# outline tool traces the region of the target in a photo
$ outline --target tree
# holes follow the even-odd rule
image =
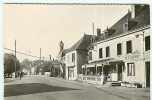
[[[24,69],[30,70],[32,65],[32,61],[28,60],[29,59],[24,59],[21,63],[21,68]]]
[[[15,68],[17,72],[20,68],[20,64],[18,59],[12,54],[5,53],[4,58],[4,74],[9,73],[7,74],[11,74],[11,73],[15,72]],[[15,60],[16,62],[16,69],[15,66]]]

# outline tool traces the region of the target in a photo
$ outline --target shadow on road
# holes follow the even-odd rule
[[[15,81],[11,78],[5,78],[4,81],[4,83],[7,83]]]
[[[61,91],[76,90],[80,90],[78,89],[63,87],[53,86],[45,84],[37,83],[31,83],[29,84],[19,84],[9,85],[5,85],[4,90],[4,97],[13,96],[24,95],[37,93],[50,92]]]

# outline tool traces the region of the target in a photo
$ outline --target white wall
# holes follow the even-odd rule
[[[76,61],[77,57],[77,52],[76,51],[72,51],[68,53],[65,55],[65,60],[66,66],[75,66],[77,63],[77,59]],[[72,62],[72,53],[75,53],[75,62]]]
[[[68,79],[68,71],[68,67],[73,67],[74,69],[74,77],[73,78],[69,78],[71,80],[75,80],[77,77],[77,52],[75,51],[70,51],[72,52],[68,52],[65,56],[65,60],[66,70],[66,79]],[[75,60],[76,61],[72,62],[72,54],[75,53]]]
[[[116,38],[111,39],[102,41],[97,43],[97,45],[96,52],[93,52],[92,58],[94,58],[89,62],[101,60],[104,59],[106,59],[106,53],[105,49],[108,45],[110,48],[110,57],[108,58],[113,58],[119,60],[123,60],[125,63],[125,69],[126,69],[123,73],[123,79],[124,81],[128,81],[133,82],[133,81],[140,82],[144,84],[145,80],[145,62],[143,58],[146,55],[142,53],[146,50],[144,50],[144,46],[143,37],[150,35],[150,30],[149,28],[147,29],[133,33],[123,36]],[[127,63],[131,63],[129,62],[134,62],[135,64],[135,76],[127,76]],[[131,54],[127,54],[126,51],[126,41],[128,41],[131,40],[132,42],[132,52]],[[117,54],[117,44],[120,43],[121,43],[122,47],[122,53],[119,57]],[[102,48],[103,52],[103,58],[100,59],[99,56],[99,49]],[[147,59],[151,58],[149,56],[150,53],[148,53],[146,57],[147,57]],[[113,77],[116,77],[116,75],[113,75]],[[144,30],[144,34],[143,32]]]

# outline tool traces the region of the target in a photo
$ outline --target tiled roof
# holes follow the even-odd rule
[[[138,13],[138,15],[133,19],[129,20],[130,22],[134,22],[137,24],[133,25],[130,29],[129,27],[129,31],[132,30],[145,26],[150,25],[150,11],[149,6],[146,6],[145,8],[140,11],[140,13]],[[129,23],[129,25],[130,25],[130,24]]]
[[[102,37],[99,38],[98,36],[98,40],[95,41],[99,41],[104,40],[106,39],[117,36],[121,34],[125,34],[127,32],[125,31],[124,30],[124,24],[127,23],[128,23],[128,31],[134,30],[141,27],[145,26],[150,25],[150,15],[149,6],[146,5],[142,10],[141,8],[139,12],[138,10],[138,15],[137,13],[134,19],[131,18],[131,12],[129,12],[118,21],[112,26],[108,29],[105,30],[102,36]]]
[[[127,14],[122,17],[122,18],[109,28],[110,31],[110,29],[115,30],[114,32],[110,32],[110,33],[109,37],[111,35],[123,33],[124,32],[123,28],[123,24],[128,22],[128,19],[129,21],[131,17],[131,13],[129,11]]]
[[[94,37],[94,35],[83,34],[85,35],[73,45],[69,48],[68,49],[64,49],[63,52],[64,54],[75,50],[87,50],[87,47],[90,45],[92,37]]]

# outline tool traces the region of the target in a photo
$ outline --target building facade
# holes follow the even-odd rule
[[[77,76],[82,73],[82,70],[81,66],[86,63],[87,63],[87,59],[88,55],[87,56],[88,51],[87,47],[89,46],[91,42],[90,43],[92,36],[93,35],[88,35],[84,34],[84,36],[78,41],[73,45],[70,48],[66,49],[63,50],[62,62],[64,62],[65,66],[65,78],[69,80],[75,80],[79,77]]]
[[[112,81],[125,82],[130,83],[141,84],[143,88],[144,87],[149,87],[150,85],[150,25],[149,8],[145,5],[141,6],[141,7],[134,5],[134,11],[129,12],[121,19],[110,28],[106,30],[99,36],[100,38],[90,46],[90,49],[88,53],[89,57],[88,62],[82,66],[83,71],[83,75],[90,75],[95,76],[102,75],[104,78],[104,82]],[[138,7],[138,10],[140,7],[140,12],[136,13]]]
[[[92,71],[87,72],[89,76],[90,75],[101,75],[103,72],[103,74],[106,78],[106,81],[124,81],[134,83],[136,82],[141,84],[144,86],[149,85],[150,80],[149,76],[150,70],[150,33],[149,26],[148,26],[143,29],[134,31],[133,31],[124,35],[122,35],[112,38],[102,41],[95,43],[94,49],[89,51],[89,53],[92,52],[92,59],[90,59],[88,64],[84,65],[89,69],[93,71],[91,72]]]

